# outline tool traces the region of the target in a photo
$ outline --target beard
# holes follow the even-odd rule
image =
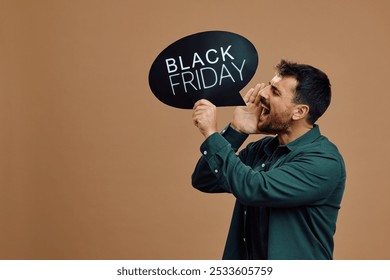
[[[281,114],[277,115],[270,114],[266,115],[261,115],[260,118],[258,125],[258,129],[263,133],[270,134],[277,134],[285,132],[289,129],[291,125],[292,119],[289,112],[286,111]],[[260,119],[265,118],[262,120]]]

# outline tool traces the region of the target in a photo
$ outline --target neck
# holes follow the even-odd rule
[[[279,142],[280,145],[286,145],[291,142],[295,140],[303,135],[309,131],[313,128],[313,125],[305,123],[306,124],[303,124],[295,126],[291,126],[284,132],[277,135]]]

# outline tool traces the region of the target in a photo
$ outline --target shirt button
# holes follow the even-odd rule
[[[205,155],[207,155],[207,150],[206,150],[202,153]]]
[[[265,167],[265,163],[264,163],[260,166],[264,168]]]
[[[243,239],[244,242],[246,242],[245,236]]]
[[[214,172],[217,173],[218,173],[218,169],[215,169]]]
[[[222,134],[226,132],[225,128],[223,131],[222,129]]]
[[[245,209],[244,213],[245,217],[247,215],[247,211]]]

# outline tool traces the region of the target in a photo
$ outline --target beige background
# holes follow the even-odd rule
[[[206,30],[225,30],[238,33],[248,38],[257,48],[260,56],[259,69],[249,86],[272,78],[274,65],[282,58],[315,65],[329,74],[334,94],[332,106],[319,123],[324,134],[337,144],[345,158],[348,174],[347,186],[337,228],[335,259],[390,259],[389,186],[389,98],[390,0],[279,1],[199,1],[51,0],[44,1],[0,0],[0,259],[220,259],[223,250],[234,201],[230,195],[208,195],[197,192],[190,186],[190,176],[199,155],[199,146],[203,140],[191,120],[192,111],[172,108],[160,103],[149,90],[147,77],[150,65],[161,50],[183,36]],[[233,108],[219,108],[220,129],[229,121]]]

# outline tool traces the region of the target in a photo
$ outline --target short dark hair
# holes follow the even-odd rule
[[[278,74],[282,77],[292,77],[297,80],[297,84],[294,102],[298,104],[304,104],[309,106],[308,121],[313,124],[321,117],[328,107],[331,100],[331,84],[326,74],[320,70],[312,66],[304,64],[300,64],[286,61],[283,58],[280,63],[276,67]]]

